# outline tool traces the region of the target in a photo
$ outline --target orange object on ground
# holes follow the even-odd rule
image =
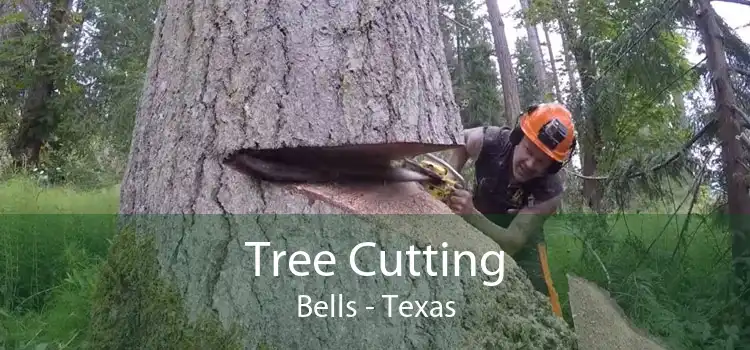
[[[548,263],[546,247],[545,243],[538,243],[537,248],[540,262],[544,278],[547,288],[549,297],[552,307],[553,312],[559,317],[563,317],[561,308],[558,296],[554,287],[550,272]]]

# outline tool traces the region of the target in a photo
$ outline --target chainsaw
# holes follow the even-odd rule
[[[430,159],[418,162],[412,158],[404,159],[404,167],[413,171],[427,175],[430,178],[420,182],[426,191],[439,200],[446,203],[456,189],[462,189],[466,187],[466,183],[462,175],[444,160],[432,154],[426,154],[425,156]]]
[[[419,182],[427,192],[440,201],[446,202],[455,190],[467,187],[463,176],[444,160],[432,154],[425,154],[426,159],[419,161],[414,158],[405,158],[398,161],[370,156],[355,152],[346,152],[336,148],[301,147],[289,149],[263,150],[242,150],[231,155],[223,162],[241,173],[259,179],[272,182],[293,183],[376,183],[399,182]]]

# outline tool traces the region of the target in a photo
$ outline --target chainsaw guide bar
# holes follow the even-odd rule
[[[432,176],[417,171],[395,166],[390,162],[382,162],[369,160],[361,158],[357,159],[331,159],[310,157],[304,161],[291,162],[286,159],[277,159],[246,153],[238,153],[227,159],[225,163],[243,174],[255,177],[271,182],[296,183],[362,183],[428,181]]]
[[[406,158],[396,161],[383,157],[376,157],[353,153],[343,153],[308,149],[302,151],[274,150],[256,151],[246,150],[235,153],[226,159],[224,163],[246,175],[270,182],[321,184],[327,183],[354,184],[401,182],[418,182],[435,197],[443,201],[456,189],[466,186],[463,177],[445,161],[430,154],[425,155],[431,160],[422,161]]]

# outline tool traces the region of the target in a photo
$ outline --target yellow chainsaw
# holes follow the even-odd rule
[[[406,168],[426,175],[430,178],[421,182],[427,192],[440,201],[447,202],[449,198],[456,189],[462,189],[466,187],[466,183],[462,175],[444,160],[432,154],[426,154],[427,159],[419,161],[412,159],[405,159],[404,166]]]

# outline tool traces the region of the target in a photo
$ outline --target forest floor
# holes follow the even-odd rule
[[[98,269],[107,252],[109,241],[115,231],[115,217],[119,204],[119,185],[99,190],[85,191],[54,187],[45,188],[28,179],[18,178],[0,183],[0,225],[4,231],[0,237],[0,349],[38,349],[41,343],[59,347],[79,348],[84,344],[89,327],[90,297],[96,285]],[[592,249],[582,244],[574,229],[581,226],[580,218],[562,216],[549,222],[546,229],[549,257],[553,276],[566,319],[571,322],[566,273],[572,273],[593,281],[610,291],[637,326],[646,329],[657,338],[676,348],[723,348],[732,339],[731,328],[721,324],[721,310],[728,307],[721,296],[727,269],[722,254],[727,245],[722,235],[706,229],[695,229],[701,225],[701,219],[693,218],[689,230],[682,230],[684,218],[655,215],[638,215],[632,214],[609,218],[611,231],[601,235],[600,242],[610,242],[597,254],[601,262],[586,255]],[[676,242],[684,231],[691,242],[686,249],[675,249]]]

